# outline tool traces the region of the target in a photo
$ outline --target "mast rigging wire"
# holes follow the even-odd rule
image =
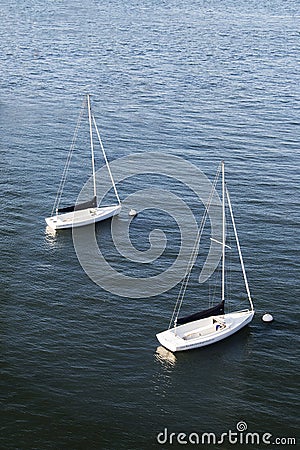
[[[87,101],[88,100],[84,99],[79,117],[78,118],[77,122],[70,147],[67,157],[63,172],[58,189],[54,203],[51,215],[52,216],[54,215],[54,211],[57,214],[59,206],[62,196],[67,177],[72,157],[80,126],[85,107]]]
[[[176,327],[177,318],[178,318],[187,287],[190,277],[192,269],[196,261],[198,255],[198,251],[199,245],[204,228],[205,224],[209,211],[213,196],[216,190],[216,185],[220,174],[221,168],[221,164],[217,171],[208,200],[205,206],[205,210],[203,215],[201,221],[197,234],[193,248],[190,256],[185,274],[183,279],[181,285],[169,325],[169,330],[171,327],[174,320],[174,326]]]

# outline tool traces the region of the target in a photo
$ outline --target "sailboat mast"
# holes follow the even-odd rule
[[[225,299],[225,219],[226,221],[225,212],[225,168],[224,161],[222,161],[222,291],[221,296],[222,301],[226,300]]]
[[[95,168],[94,149],[92,131],[92,117],[91,113],[90,96],[91,95],[87,94],[88,113],[89,121],[90,139],[91,151],[92,167],[93,185],[94,197],[98,198],[97,197],[96,178]]]

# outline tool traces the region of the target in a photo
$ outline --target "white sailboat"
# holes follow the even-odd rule
[[[222,181],[222,242],[218,243],[222,245],[221,290],[221,301],[215,306],[183,318],[178,317],[192,268],[195,261],[195,255],[198,254],[198,248],[202,231],[199,232],[195,243],[194,251],[194,255],[191,256],[190,265],[187,270],[186,277],[184,278],[168,330],[161,332],[156,335],[159,342],[166,348],[172,352],[183,351],[207,346],[222,340],[232,335],[251,322],[254,315],[254,306],[251,297],[239,241],[228,190],[225,184],[225,173],[224,162],[221,163]],[[250,307],[246,309],[225,313],[225,279],[226,235],[226,229],[225,202],[227,202],[228,208],[233,230],[245,287]],[[211,198],[205,208],[205,218],[208,214]],[[204,228],[205,219],[202,223]]]
[[[64,229],[83,226],[108,219],[120,212],[121,208],[121,203],[105,152],[96,122],[91,110],[90,96],[87,94],[84,104],[84,110],[87,106],[88,113],[90,142],[91,156],[93,187],[93,196],[91,200],[78,204],[61,208],[60,203],[62,196],[72,155],[74,148],[81,118],[80,116],[74,135],[73,141],[67,159],[58,191],[50,217],[44,218],[47,224],[52,230]],[[112,184],[117,201],[117,203],[109,206],[98,206],[97,195],[96,176],[94,152],[93,127],[96,133],[103,156]]]

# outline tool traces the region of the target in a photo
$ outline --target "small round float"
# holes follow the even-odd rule
[[[268,323],[272,322],[274,320],[272,315],[268,313],[265,313],[262,317],[262,321]]]
[[[137,211],[134,209],[130,209],[129,213],[127,214],[132,217],[133,217],[137,215]]]

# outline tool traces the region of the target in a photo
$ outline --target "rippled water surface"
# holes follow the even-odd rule
[[[297,0],[226,0],[222,2],[198,0],[71,1],[2,0],[0,12],[0,99],[1,229],[0,240],[1,262],[1,431],[0,440],[2,449],[145,449],[159,447],[156,436],[167,428],[168,433],[226,433],[243,420],[251,433],[271,433],[272,438],[297,437],[299,411],[298,406],[299,288],[299,80],[300,9]],[[168,327],[179,286],[154,297],[140,297],[134,285],[130,296],[118,296],[103,289],[86,275],[76,257],[71,232],[46,234],[44,217],[50,215],[82,99],[86,91],[92,92],[94,109],[109,160],[155,152],[166,157],[160,172],[168,171],[168,157],[177,156],[199,168],[212,180],[220,161],[224,159],[253,299],[257,313],[249,328],[215,346],[179,355],[170,360],[156,356],[156,333]],[[118,254],[111,239],[111,222],[96,225],[97,242],[114,267],[128,276],[150,277],[172,265],[180,247],[180,232],[175,220],[162,210],[147,209],[133,220],[130,229],[131,242],[141,253],[149,248],[149,232],[159,228],[167,237],[167,248],[155,263],[135,263]],[[199,222],[201,205],[193,190],[161,173],[145,173],[117,183],[121,200],[139,190],[157,188],[181,197]],[[86,149],[80,148],[76,155],[71,186],[77,196],[86,179]],[[197,282],[198,271],[187,292],[187,309],[206,307]],[[266,310],[276,317],[271,325],[264,324],[260,318]],[[154,204],[158,196],[144,195],[144,209]],[[117,221],[121,229],[128,221],[126,209]],[[233,444],[226,442],[218,448],[245,448],[245,444]],[[179,165],[171,168],[180,177]],[[265,448],[257,443],[248,448]]]

